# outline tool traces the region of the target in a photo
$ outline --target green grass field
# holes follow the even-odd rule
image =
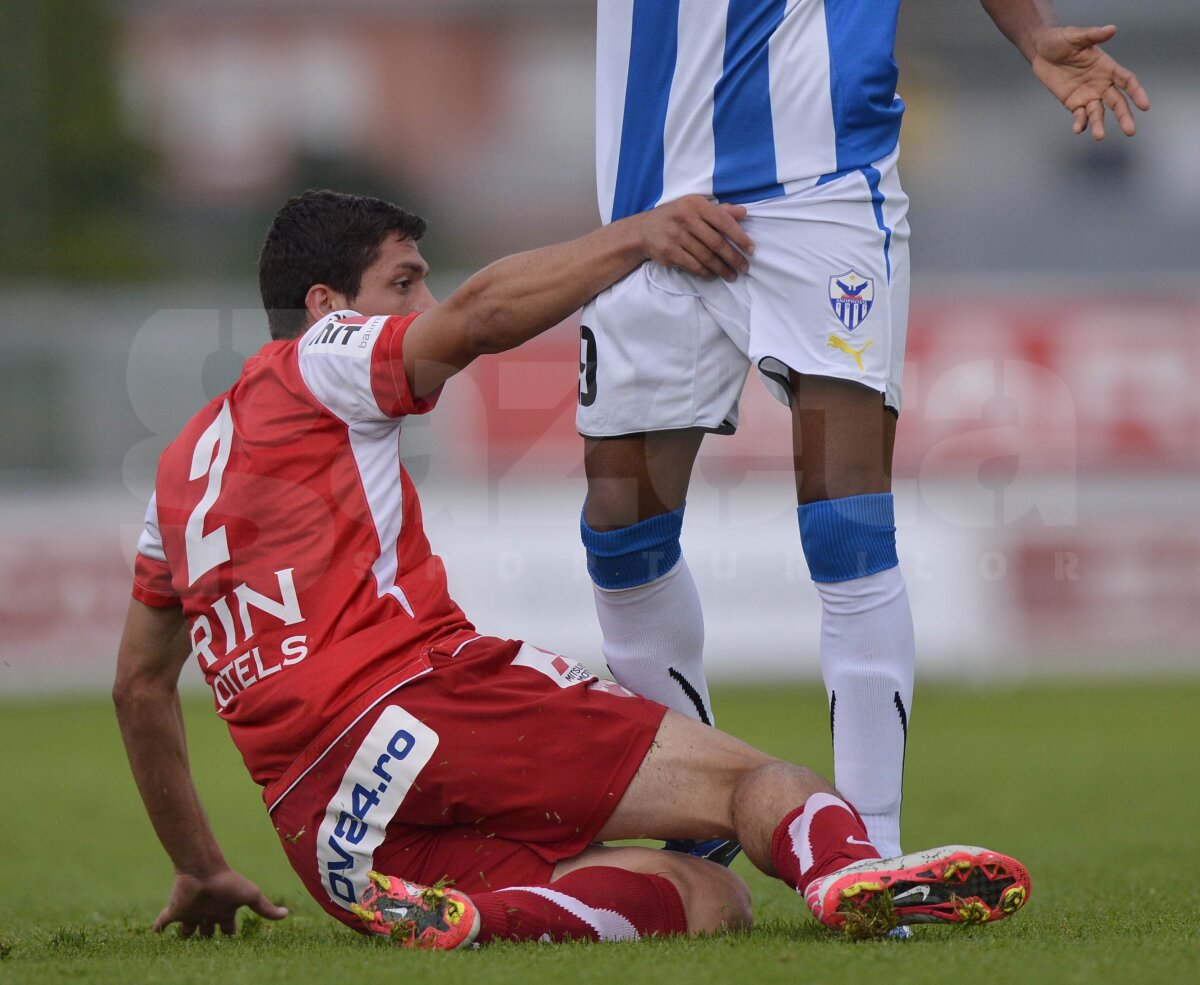
[[[286,865],[260,801],[221,725],[202,698],[188,704],[193,770],[229,860],[293,911],[280,925],[244,919],[237,938],[192,941],[148,932],[170,886],[170,868],[141,811],[107,701],[100,699],[0,703],[0,859],[0,982],[207,983],[230,985],[398,981],[426,974],[483,985],[538,982],[761,982],[1014,983],[1200,981],[1200,899],[1195,876],[1200,827],[1200,680],[1143,685],[1066,683],[1013,686],[927,686],[918,693],[908,757],[905,837],[908,848],[958,841],[995,847],[1025,860],[1034,878],[1031,902],[1015,918],[995,927],[920,929],[914,941],[853,944],[832,937],[812,921],[798,897],[737,860],[754,893],[758,925],[748,936],[608,945],[505,945],[457,954],[408,954],[348,932],[320,913]],[[815,688],[721,688],[715,702],[722,726],[776,754],[829,770],[824,696]]]

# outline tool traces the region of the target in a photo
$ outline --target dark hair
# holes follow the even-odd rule
[[[328,190],[310,190],[288,200],[275,216],[261,250],[258,267],[260,291],[273,340],[300,337],[306,327],[305,297],[314,284],[324,284],[352,299],[359,293],[363,273],[377,258],[381,246],[391,234],[418,241],[426,230],[425,220],[381,199],[344,194]]]

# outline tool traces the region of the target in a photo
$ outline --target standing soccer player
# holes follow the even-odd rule
[[[749,273],[732,283],[647,264],[589,304],[583,316],[578,430],[584,436],[588,490],[581,524],[608,666],[622,685],[708,723],[712,718],[702,661],[703,625],[699,598],[679,543],[691,471],[704,434],[734,432],[740,394],[750,365],[791,412],[801,545],[822,602],[821,665],[830,703],[836,784],[861,811],[872,837],[885,853],[899,852],[902,767],[913,691],[915,645],[909,601],[898,565],[890,475],[906,335],[909,283],[907,204],[896,170],[903,103],[896,93],[897,69],[893,56],[898,0],[603,0],[598,4],[597,167],[601,215],[608,222],[690,192],[748,206],[745,227],[757,244]],[[1128,99],[1144,111],[1150,103],[1136,79],[1100,49],[1116,28],[1060,28],[1051,0],[983,0],[983,6],[1073,116],[1074,131],[1103,138],[1106,106],[1127,136],[1135,133]]]

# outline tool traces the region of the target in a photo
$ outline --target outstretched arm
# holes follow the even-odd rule
[[[174,864],[176,876],[169,902],[153,924],[156,932],[178,921],[185,937],[198,930],[202,936],[211,936],[218,926],[226,934],[235,933],[237,909],[244,904],[268,919],[282,919],[288,911],[271,903],[254,883],[232,870],[225,861],[205,815],[191,778],[177,680],[189,653],[185,621],[179,608],[153,608],[133,599],[128,614],[119,653],[113,700],[134,777],[155,831]]]
[[[1074,132],[1080,134],[1090,127],[1093,137],[1098,141],[1105,137],[1105,107],[1111,110],[1123,133],[1133,137],[1136,126],[1129,102],[1144,112],[1150,108],[1149,98],[1132,72],[1120,65],[1098,46],[1115,36],[1116,26],[1081,28],[1060,26],[1052,0],[981,0],[983,6],[999,28],[1029,61],[1036,76],[1072,114]]]
[[[507,257],[472,276],[443,302],[417,317],[404,338],[403,361],[413,395],[422,398],[479,355],[512,349],[561,322],[599,293],[649,259],[708,279],[719,276],[731,281],[748,267],[745,255],[753,251],[753,244],[737,223],[747,212],[743,206],[719,205],[693,194],[650,211],[617,221],[576,240]]]

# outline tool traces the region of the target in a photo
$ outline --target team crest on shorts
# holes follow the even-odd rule
[[[862,276],[853,267],[844,273],[831,277],[829,281],[829,298],[834,313],[849,332],[853,332],[867,317],[872,309],[874,301],[874,279]]]

